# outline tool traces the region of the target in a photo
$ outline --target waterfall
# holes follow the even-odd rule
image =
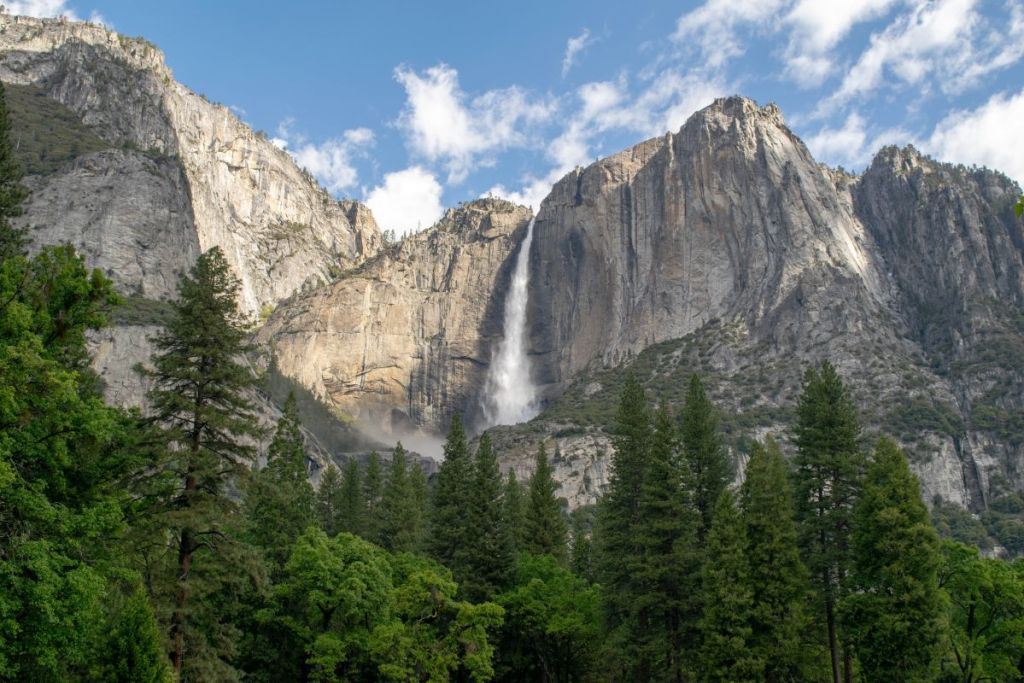
[[[501,424],[515,424],[529,420],[539,412],[535,387],[530,376],[530,365],[526,350],[526,314],[528,298],[529,260],[535,217],[530,220],[525,238],[517,255],[509,291],[505,302],[504,319],[504,335],[492,358],[485,386],[482,404],[486,426]]]

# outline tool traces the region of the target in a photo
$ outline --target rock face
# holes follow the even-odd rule
[[[424,427],[434,429],[445,426],[454,412],[474,413],[494,342],[501,337],[501,297],[510,275],[511,255],[522,238],[531,215],[528,210],[505,201],[484,198],[449,211],[436,226],[389,247],[331,285],[282,304],[259,333],[258,340],[270,350],[278,369],[333,405],[347,419],[354,419],[375,434],[398,435]]]
[[[595,501],[608,468],[594,465],[611,451],[606,436],[586,426],[587,405],[614,402],[613,389],[593,380],[607,368],[627,362],[645,377],[654,397],[674,390],[663,379],[699,371],[711,380],[713,396],[746,437],[770,431],[786,439],[802,368],[828,357],[841,369],[862,405],[869,434],[885,430],[905,442],[929,503],[935,495],[979,511],[997,489],[1024,490],[1024,425],[1019,418],[1024,396],[1024,235],[1010,208],[1020,189],[1001,174],[939,164],[910,149],[884,149],[860,178],[819,166],[772,105],[762,108],[745,98],[727,98],[694,115],[678,133],[651,140],[563,177],[542,205],[537,218],[531,288],[531,343],[538,381],[548,388],[549,408],[535,423],[495,434],[508,467],[523,468],[541,440],[562,452],[562,495],[572,504]],[[655,344],[666,345],[634,361],[637,354]]]
[[[315,284],[375,253],[380,245],[380,233],[367,210],[335,201],[283,151],[239,121],[225,106],[213,104],[175,81],[159,50],[144,40],[125,38],[98,25],[0,15],[0,80],[34,87],[68,108],[116,151],[87,155],[48,177],[31,180],[36,193],[28,208],[27,223],[39,226],[38,242],[69,241],[84,250],[92,264],[117,274],[119,286],[155,299],[172,293],[177,273],[187,268],[200,251],[219,245],[242,281],[241,301],[246,311],[254,314],[288,296],[307,283]]]
[[[1024,233],[1010,206],[1021,189],[999,173],[940,164],[911,149],[884,149],[860,177],[818,165],[775,108],[737,97],[720,100],[694,115],[678,132],[655,138],[565,176],[539,208],[530,258],[529,353],[547,408],[534,422],[493,432],[506,467],[528,475],[537,443],[546,441],[566,500],[573,506],[594,502],[608,476],[611,441],[606,430],[624,367],[642,376],[652,396],[677,402],[690,372],[701,372],[722,412],[729,442],[741,456],[745,440],[773,431],[785,441],[803,369],[827,357],[836,364],[861,404],[868,435],[884,430],[903,441],[930,503],[934,495],[981,512],[999,491],[1024,489]],[[283,384],[295,383],[328,407],[318,419],[346,440],[355,425],[373,437],[436,436],[458,411],[474,419],[500,329],[510,272],[531,216],[528,210],[500,200],[479,200],[449,211],[436,227],[386,246],[366,206],[333,200],[282,151],[217,105],[176,83],[156,47],[93,25],[0,16],[0,79],[23,86],[22,104],[42,95],[96,139],[58,164],[38,164],[26,217],[37,244],[70,241],[139,301],[172,297],[178,276],[202,250],[219,245],[242,280],[244,309],[270,317],[257,334],[266,371]],[[92,340],[112,401],[138,404],[143,388],[128,368],[148,354],[153,321],[138,317]]]

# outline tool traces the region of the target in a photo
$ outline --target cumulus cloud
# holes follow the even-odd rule
[[[929,139],[921,143],[923,149],[940,160],[976,165],[983,165],[1006,173],[1018,182],[1024,184],[1024,158],[1015,142],[1024,139],[1024,89],[1015,94],[998,93],[976,109],[951,113],[937,124]]]
[[[339,193],[354,186],[358,178],[358,173],[353,162],[354,158],[365,156],[369,147],[373,145],[375,139],[373,131],[367,128],[357,128],[344,131],[340,136],[315,144],[307,140],[305,136],[294,131],[294,119],[285,119],[278,127],[277,135],[270,140],[272,144],[289,152],[299,165],[308,171],[332,193]]]
[[[700,49],[706,67],[719,68],[731,59],[744,53],[744,39],[738,34],[741,27],[764,27],[778,21],[780,12],[787,4],[787,0],[707,0],[703,5],[681,16],[678,20],[673,40],[680,45],[696,44]]]
[[[588,28],[584,28],[580,35],[568,39],[562,63],[561,74],[564,79],[571,69],[578,54],[588,46],[591,42],[591,33]]]
[[[441,216],[443,211],[441,202],[442,186],[431,172],[419,166],[413,166],[401,171],[385,174],[383,184],[374,188],[366,194],[365,202],[370,208],[379,226],[386,230],[392,230],[400,236],[433,225]]]
[[[83,20],[73,10],[68,7],[66,0],[10,0],[2,5],[9,14],[42,18],[64,17],[69,20],[76,21]],[[88,18],[88,22],[109,26],[108,22],[98,12],[93,11]]]
[[[443,163],[448,173],[448,183],[461,183],[476,166],[494,164],[493,154],[502,150],[526,145],[529,140],[528,130],[531,126],[548,120],[555,111],[554,103],[544,100],[533,100],[519,87],[491,90],[472,98],[461,90],[456,70],[442,63],[420,73],[401,66],[395,70],[395,77],[406,91],[407,104],[397,123],[406,134],[408,144],[414,153],[430,161]]]
[[[818,105],[817,115],[827,114],[856,97],[874,93],[883,88],[914,86],[921,96],[935,90],[954,95],[977,84],[981,76],[1016,63],[1024,56],[1024,12],[1019,5],[1010,4],[1009,25],[993,21],[979,11],[979,0],[913,0],[909,11],[899,15],[881,31],[872,35],[869,44],[845,75],[838,89]]]
[[[837,69],[834,61],[833,48],[846,37],[855,25],[882,16],[901,0],[845,0],[841,2],[822,2],[818,0],[798,0],[788,9],[783,24],[791,31],[784,56],[784,74],[805,88],[818,86]]]
[[[871,130],[865,119],[857,112],[851,112],[841,126],[825,127],[806,139],[806,144],[817,160],[854,168],[861,167],[867,164],[875,153],[882,147],[889,144],[901,144],[907,142],[911,137],[910,133],[900,128],[892,128],[876,131]]]

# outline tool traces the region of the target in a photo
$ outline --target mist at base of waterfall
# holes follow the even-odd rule
[[[531,218],[526,235],[517,255],[509,291],[505,302],[503,338],[494,353],[490,366],[481,401],[484,418],[484,427],[525,422],[539,413],[539,404],[536,387],[533,383],[527,349],[526,313],[528,298],[529,270],[529,256],[532,243],[535,218]]]

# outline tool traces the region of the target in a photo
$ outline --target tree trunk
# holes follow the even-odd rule
[[[174,648],[172,660],[176,678],[180,678],[184,652],[184,627],[186,619],[185,614],[189,593],[188,582],[193,550],[193,541],[190,529],[183,529],[179,545],[179,588],[176,600],[176,606],[172,621],[171,635]]]
[[[835,618],[833,600],[831,596],[826,596],[825,601],[828,638],[833,676],[833,683],[840,683],[841,677]]]

